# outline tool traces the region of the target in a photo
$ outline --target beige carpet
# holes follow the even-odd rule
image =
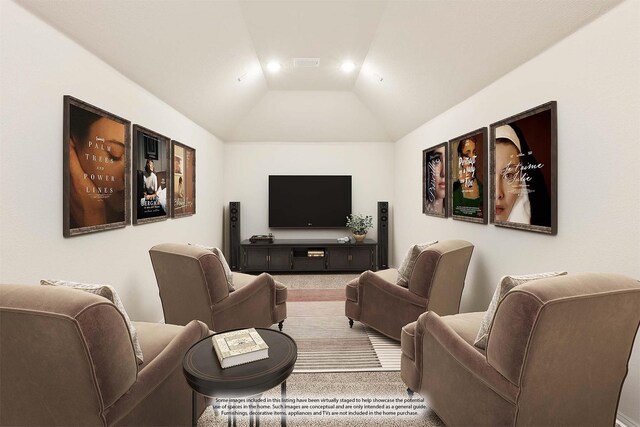
[[[406,387],[400,377],[399,373],[381,372],[357,373],[299,374],[292,374],[287,381],[287,399],[297,399],[331,397],[343,397],[401,399],[407,399]],[[287,421],[287,426],[314,426],[318,425],[330,427],[335,426],[369,426],[438,427],[444,425],[432,410],[427,408],[422,410],[415,416],[324,416],[296,416],[289,414]],[[227,426],[227,417],[222,415],[215,416],[213,409],[209,407],[199,420],[198,426],[202,427]],[[276,416],[262,416],[260,420],[263,426],[280,426],[280,418]],[[264,394],[262,398],[279,398],[281,388],[277,387]],[[238,425],[248,426],[248,417],[237,417]],[[420,402],[418,395],[414,395],[414,400]]]

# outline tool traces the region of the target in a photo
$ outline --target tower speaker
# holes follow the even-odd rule
[[[377,263],[378,269],[385,269],[389,268],[388,259],[389,221],[389,204],[385,201],[380,201],[378,204],[378,258]]]
[[[230,268],[234,271],[240,271],[241,267],[240,262],[241,258],[240,247],[241,238],[240,231],[240,202],[229,202],[229,218],[230,260]]]

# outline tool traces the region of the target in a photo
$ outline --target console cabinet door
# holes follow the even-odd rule
[[[328,270],[347,270],[350,268],[350,264],[349,260],[350,256],[350,249],[347,247],[330,247],[329,250],[329,259],[327,264]]]
[[[291,270],[291,250],[287,248],[269,248],[269,270],[287,271]]]
[[[264,271],[268,270],[268,262],[269,248],[264,248],[244,247],[244,266],[243,271]]]
[[[372,264],[373,256],[373,251],[371,247],[351,247],[350,267],[353,269],[364,270],[373,269],[373,262]]]

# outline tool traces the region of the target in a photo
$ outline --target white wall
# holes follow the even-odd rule
[[[133,320],[159,321],[163,317],[156,284],[148,253],[150,247],[161,242],[194,240],[220,245],[222,241],[221,225],[222,221],[222,142],[129,80],[69,39],[12,2],[1,1],[1,108],[2,112],[0,166],[1,198],[3,205],[0,211],[0,283],[37,284],[41,278],[61,279],[110,284],[116,288]],[[197,212],[195,216],[85,235],[64,239],[62,233],[63,97],[66,93],[196,148],[197,198]]]
[[[629,0],[478,93],[404,137],[396,145],[394,247],[394,262],[399,264],[405,248],[413,242],[434,239],[463,238],[476,244],[462,301],[462,311],[484,311],[500,278],[504,274],[532,273],[553,270],[614,272],[640,278],[640,208],[636,183],[638,176],[638,137],[640,130],[640,1]],[[558,235],[554,236],[425,216],[421,212],[421,150],[551,100],[558,101]],[[637,338],[619,410],[640,426],[640,340]],[[498,53],[487,50],[487,59]]]
[[[347,229],[309,230],[268,229],[268,176],[278,174],[287,175],[352,175],[352,208],[354,212],[374,216],[374,227],[367,236],[377,240],[377,201],[389,201],[393,214],[393,167],[394,147],[392,143],[276,143],[267,142],[255,143],[234,142],[225,144],[225,165],[224,170],[225,192],[225,204],[229,201],[241,201],[241,236],[244,240],[255,234],[264,234],[271,232],[278,238],[331,238],[350,235]]]

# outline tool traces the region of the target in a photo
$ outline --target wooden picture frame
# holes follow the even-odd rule
[[[134,225],[144,224],[166,220],[170,215],[172,205],[170,200],[171,190],[171,140],[167,137],[134,123],[132,133],[132,167],[133,171],[132,188],[132,221]]]
[[[496,226],[519,229],[553,235],[557,235],[557,102],[552,101],[497,122],[490,125],[491,189],[492,198],[490,213],[490,222]]]
[[[196,214],[196,150],[177,141],[173,140],[171,143],[171,162],[172,166],[171,170],[173,179],[171,197],[171,214],[172,218],[177,218]]]
[[[63,236],[70,237],[95,232],[125,227],[130,223],[129,203],[130,199],[130,121],[115,115],[71,96],[65,94],[63,104]]]
[[[448,176],[446,171],[447,167],[448,149],[448,145],[446,141],[433,147],[423,150],[422,158],[423,174],[422,185],[423,183],[422,201],[423,213],[430,216],[434,216],[443,218],[447,218],[448,214],[447,191]]]
[[[448,161],[449,181],[447,186],[448,192],[447,197],[449,205],[448,211],[453,219],[487,225],[488,219],[487,205],[489,189],[487,185],[488,173],[488,158],[487,154],[488,140],[488,128],[483,127],[455,138],[449,141],[449,154]]]

